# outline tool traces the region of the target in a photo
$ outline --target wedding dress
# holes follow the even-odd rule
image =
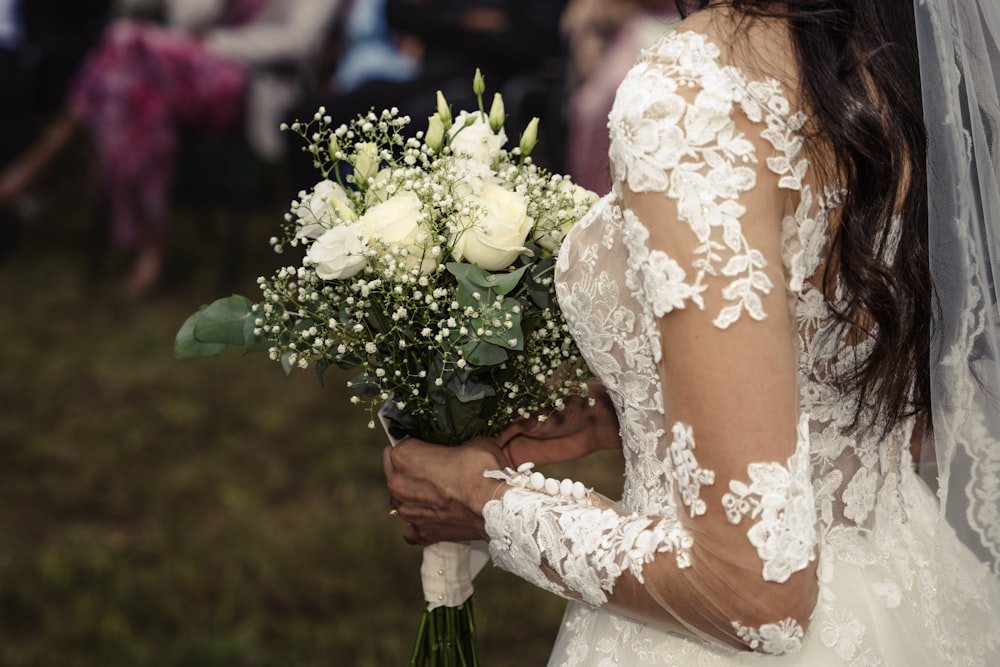
[[[767,51],[782,43],[761,32],[742,45],[765,55],[757,68],[733,65],[734,39],[682,27],[646,51],[621,85],[610,118],[613,190],[568,234],[557,262],[557,291],[564,314],[590,366],[608,390],[619,417],[627,473],[622,503],[535,491],[523,472],[505,471],[511,488],[483,508],[493,563],[571,601],[549,665],[787,665],[1000,665],[1000,591],[996,578],[938,518],[937,500],[916,474],[910,450],[915,420],[905,419],[884,439],[854,427],[856,397],[842,395],[829,379],[865,342],[841,340],[820,288],[829,229],[843,192],[808,160],[803,148],[808,120],[780,81],[788,72],[768,71]],[[630,593],[639,601],[629,607],[665,611],[673,623],[663,628],[613,611]],[[803,610],[781,592],[805,580],[819,581],[816,608]],[[694,338],[714,342],[711,357],[685,354]]]

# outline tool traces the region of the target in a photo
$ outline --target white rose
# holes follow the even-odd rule
[[[368,262],[365,256],[366,245],[360,223],[336,226],[326,231],[309,246],[304,263],[314,266],[318,276],[326,281],[352,277],[362,270]]]
[[[329,180],[324,180],[316,184],[311,193],[302,198],[292,211],[296,215],[299,228],[296,233],[296,238],[305,238],[316,239],[329,229],[335,226],[338,221],[353,222],[358,218],[352,207],[346,192],[339,184]]]
[[[459,231],[453,241],[452,254],[456,260],[472,262],[489,271],[498,271],[510,266],[520,253],[526,250],[524,243],[533,225],[533,219],[527,215],[527,201],[523,196],[493,184],[486,184],[475,203],[480,213],[468,228]]]
[[[361,217],[358,223],[366,237],[373,241],[381,244],[394,253],[406,269],[418,267],[421,274],[425,275],[433,271],[437,264],[431,248],[431,232],[427,224],[421,220],[423,213],[423,206],[417,195],[410,191],[403,191],[372,207]]]
[[[494,133],[487,120],[478,112],[471,114],[464,111],[458,115],[448,133],[450,139],[449,143],[455,155],[463,155],[486,165],[493,165],[499,156],[501,151],[507,140],[507,136],[501,127],[500,132]]]

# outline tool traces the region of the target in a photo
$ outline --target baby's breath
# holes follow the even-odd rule
[[[428,145],[425,133],[394,109],[368,113],[335,128],[322,108],[308,122],[296,122],[286,128],[302,137],[322,180],[315,188],[298,193],[285,218],[284,235],[269,240],[276,252],[298,247],[307,254],[300,265],[284,267],[258,280],[263,300],[253,308],[254,332],[268,341],[268,355],[288,369],[336,365],[358,369],[353,402],[366,406],[373,415],[386,401],[418,435],[450,433],[457,439],[496,432],[516,416],[544,416],[564,407],[566,397],[586,394],[588,372],[556,303],[552,278],[557,250],[568,228],[585,214],[597,197],[535,165],[519,148],[499,149],[482,163],[456,150],[448,133],[440,145]],[[487,183],[523,198],[531,226],[510,267],[465,275],[462,236],[485,221],[490,209],[477,197]],[[359,255],[345,255],[355,273],[334,278],[313,245],[354,227],[363,231],[342,236],[349,241],[365,234]],[[373,208],[410,192],[421,207],[410,223],[415,231],[403,235],[392,223],[365,217]],[[494,288],[493,277],[501,280],[516,271],[520,277],[507,289]],[[475,406],[461,424],[450,421],[462,406]],[[480,419],[473,432],[454,433],[470,419]]]

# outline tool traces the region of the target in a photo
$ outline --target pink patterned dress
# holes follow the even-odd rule
[[[90,131],[97,154],[98,164],[110,206],[115,242],[128,247],[141,240],[142,224],[164,227],[169,215],[169,194],[182,127],[217,133],[231,130],[241,118],[247,78],[245,65],[207,50],[197,38],[168,27],[129,21],[114,22],[82,65],[70,94],[70,112]],[[249,20],[264,2],[257,0],[250,3],[235,3],[242,11],[225,15],[226,22]]]

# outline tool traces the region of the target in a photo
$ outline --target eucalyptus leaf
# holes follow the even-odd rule
[[[486,279],[487,272],[477,265],[461,262],[447,262],[444,267],[458,280],[459,284],[467,284],[471,286],[482,286]]]
[[[448,384],[453,396],[461,402],[465,403],[476,401],[495,395],[495,389],[489,385],[471,378],[464,380],[460,379],[458,375],[454,375],[451,379]]]
[[[551,292],[546,288],[536,282],[532,282],[528,284],[528,293],[531,299],[539,308],[546,309],[552,307],[552,303]]]
[[[486,286],[494,293],[503,295],[507,294],[515,288],[524,274],[527,267],[522,267],[512,271],[500,273],[489,273]]]
[[[522,350],[524,346],[524,335],[521,328],[521,318],[522,310],[519,303],[515,299],[507,298],[502,302],[501,312],[505,318],[509,316],[510,329],[503,327],[501,331],[486,336],[482,339],[489,343],[511,350]],[[479,326],[482,321],[476,321],[474,325]],[[509,343],[513,338],[515,344]]]
[[[465,308],[469,307],[476,308],[482,307],[487,303],[488,291],[472,284],[460,281],[455,293],[455,299],[461,307]]]
[[[355,376],[348,382],[348,386],[352,389],[355,395],[362,399],[373,399],[379,392],[379,385],[367,374],[363,372]]]
[[[508,353],[503,347],[484,341],[468,341],[463,344],[463,355],[467,362],[476,366],[485,367],[494,366],[508,360]]]
[[[232,345],[245,345],[255,340],[252,334],[252,323],[253,319],[252,302],[247,298],[240,295],[233,295],[215,301],[200,311],[200,317],[194,322],[194,336],[197,341],[208,343],[222,343]],[[246,338],[247,324],[250,320],[250,339]]]
[[[179,360],[191,358],[216,356],[228,346],[224,343],[208,343],[197,340],[194,334],[196,325],[206,307],[204,306],[188,317],[176,334],[173,349],[174,358]]]
[[[485,427],[487,420],[484,416],[482,401],[463,402],[455,398],[447,402],[446,407],[449,431],[453,436],[451,440],[453,444],[460,444],[481,433]]]
[[[545,258],[538,261],[532,265],[529,274],[525,277],[525,282],[529,296],[538,307],[544,309],[551,308],[553,304],[552,293],[551,288],[544,286],[541,281],[547,274],[551,276],[555,264],[555,260],[551,258]]]
[[[513,290],[521,279],[527,267],[523,266],[515,271],[495,273],[486,271],[477,265],[465,263],[451,262],[446,264],[446,269],[456,277],[460,286],[464,286],[472,292],[486,290],[496,294],[506,294]]]

